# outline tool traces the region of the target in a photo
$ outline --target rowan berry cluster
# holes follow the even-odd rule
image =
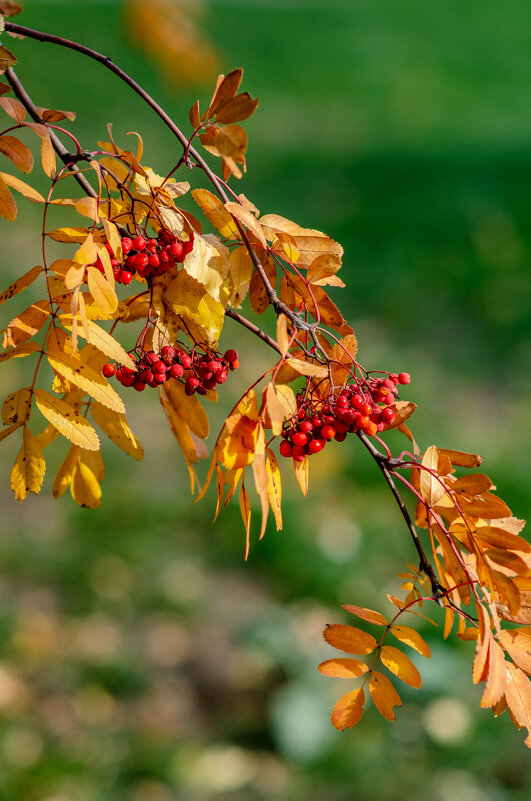
[[[137,236],[132,239],[124,236],[121,241],[126,270],[132,273],[135,272],[143,278],[153,278],[171,270],[175,264],[183,261],[187,254],[191,252],[194,243],[193,234],[187,241],[181,241],[173,234],[166,230],[161,230],[157,238],[146,239],[142,236]]]
[[[135,272],[143,278],[156,277],[172,269],[176,263],[182,262],[186,256],[193,248],[193,234],[189,240],[181,241],[173,234],[166,230],[161,230],[157,238],[146,239],[142,234],[132,238],[126,236],[121,239],[122,252],[124,260],[121,264],[109,243],[104,244],[109,254],[114,277],[116,282],[125,285],[131,284]],[[99,256],[94,264],[103,275],[105,269]]]
[[[331,439],[342,442],[349,433],[361,432],[372,437],[395,422],[395,412],[391,406],[398,397],[397,384],[408,384],[410,380],[409,374],[401,373],[378,377],[356,378],[335,394],[331,394],[326,401],[316,399],[303,391],[297,395],[297,414],[285,424],[280,445],[280,454],[285,457],[291,457],[298,462],[302,462],[306,456],[320,452]]]
[[[103,375],[108,378],[115,376],[124,387],[132,387],[138,391],[143,391],[148,386],[156,388],[172,378],[182,380],[187,395],[199,394],[204,395],[218,385],[224,383],[230,370],[239,368],[238,353],[232,349],[228,350],[222,355],[210,349],[202,352],[195,348],[189,352],[168,345],[162,348],[160,354],[150,351],[133,352],[134,366],[122,366],[110,363],[105,364],[102,369]]]

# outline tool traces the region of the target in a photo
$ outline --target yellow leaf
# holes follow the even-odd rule
[[[50,312],[48,300],[42,300],[34,304],[14,318],[7,326],[4,333],[3,342],[3,347],[14,347],[24,342],[33,336],[41,329],[48,319]]]
[[[240,510],[246,533],[246,540],[244,554],[245,561],[248,557],[250,546],[250,534],[251,512],[248,494],[242,481],[239,498],[240,504]]]
[[[332,256],[341,261],[343,254],[343,247],[338,243],[327,236],[303,235],[295,235],[294,238],[296,247],[299,253],[299,258],[297,263],[299,267],[308,267],[312,265],[318,257],[324,255],[328,257]],[[315,276],[312,281],[315,285]]]
[[[45,199],[38,191],[15,176],[1,172],[0,176],[7,185],[20,193],[29,200],[34,203],[44,203]]]
[[[308,267],[307,275],[307,279],[310,283],[319,285],[328,281],[338,272],[341,267],[341,260],[340,256],[330,252],[326,252],[317,256]]]
[[[212,235],[203,236],[195,235],[193,250],[186,256],[183,266],[186,273],[200,283],[206,292],[216,301],[221,302],[220,290],[229,269],[229,251],[221,242]]]
[[[394,706],[402,706],[402,700],[389,679],[383,674],[377,671],[373,671],[369,681],[369,688],[371,697],[380,714],[389,721],[395,720]]]
[[[249,292],[252,275],[253,265],[249,254],[245,246],[241,246],[232,250],[229,257],[229,273],[231,284],[231,291],[228,303],[235,308],[240,308],[243,301]]]
[[[352,728],[358,723],[362,716],[365,697],[363,688],[359,688],[348,693],[338,700],[335,705],[331,715],[331,721],[335,728],[341,731],[347,728]]]
[[[82,460],[82,455],[74,468],[70,487],[72,496],[74,500],[79,506],[89,508],[98,508],[101,504],[101,498],[102,494],[100,485],[94,473],[87,463]]]
[[[217,197],[209,191],[204,189],[194,189],[191,194],[195,201],[201,208],[210,222],[218,231],[223,238],[228,239],[239,239],[240,235],[236,225],[232,217]]]
[[[133,360],[131,356],[116,339],[105,330],[91,320],[87,320],[79,333],[92,345],[111,359],[124,365],[131,367]],[[66,328],[71,329],[72,325],[72,315],[60,315],[61,322]]]
[[[238,178],[242,178],[242,173],[237,166],[237,163],[241,163],[245,169],[245,154],[247,147],[247,134],[239,125],[229,125],[221,127],[213,125],[204,133],[199,135],[200,140],[207,151],[223,159],[224,175],[226,180],[228,176],[224,167],[230,165],[230,171]]]
[[[49,178],[54,179],[56,174],[56,161],[55,152],[49,135],[41,139],[41,161],[44,172]]]
[[[266,469],[269,477],[267,489],[267,493],[269,501],[275,520],[277,530],[282,530],[282,524],[281,499],[282,496],[281,487],[281,477],[276,458],[273,452],[268,447],[266,450]]]
[[[330,355],[330,359],[342,365],[352,365],[356,358],[358,347],[356,338],[354,334],[348,334],[348,335],[340,339],[340,341],[333,346]]]
[[[224,204],[227,211],[241,223],[256,239],[264,248],[267,248],[267,243],[262,228],[254,215],[237,202],[228,202]]]
[[[398,401],[390,405],[390,407],[394,413],[394,419],[392,423],[384,425],[384,430],[388,430],[395,427],[400,429],[399,427],[413,414],[417,407],[417,405],[411,402],[405,401]],[[404,425],[402,429],[406,429],[405,434],[409,431]]]
[[[426,451],[422,460],[422,467],[427,469],[420,470],[420,490],[422,497],[426,500],[430,507],[435,506],[445,493],[444,483],[438,477],[437,470],[439,455],[438,449],[434,446],[430,446]]]
[[[270,382],[265,386],[264,393],[266,422],[271,427],[273,435],[277,436],[281,433],[284,421],[296,413],[296,401],[295,396],[292,390],[284,385],[277,385]],[[287,389],[290,394],[285,393]]]
[[[279,232],[273,241],[272,246],[275,251],[281,251],[280,256],[291,263],[296,263],[300,257],[295,238],[289,234],[283,232]]]
[[[9,436],[16,430],[23,425],[23,421],[19,421],[0,431],[0,442],[7,438]]]
[[[431,654],[430,648],[418,632],[410,627],[399,625],[394,625],[390,627],[391,633],[399,640],[408,645],[417,651],[422,655],[430,658]]]
[[[342,608],[358,617],[376,625],[387,625],[387,620],[383,615],[373,610],[353,605],[343,605]]]
[[[308,493],[309,483],[309,465],[308,456],[305,456],[303,462],[293,461],[295,476],[304,496],[306,497]]]
[[[190,396],[186,395],[183,384],[176,380],[170,380],[163,386],[171,404],[174,408],[176,413],[185,421],[191,430],[201,439],[207,439],[209,432],[209,423],[208,418],[199,400],[196,395]]]
[[[228,291],[221,303],[204,291],[204,287],[195,279],[182,270],[171,282],[165,294],[165,300],[176,315],[180,316],[184,323],[184,330],[188,329],[195,339],[211,346],[215,347],[221,333],[225,317],[225,305],[228,298]]]
[[[129,455],[138,460],[143,460],[143,448],[131,429],[124,414],[120,414],[94,401],[91,404],[91,413],[92,417],[96,423],[119,448]]]
[[[342,624],[332,624],[325,628],[323,634],[325,640],[333,647],[348,653],[357,654],[370,654],[377,646],[377,640],[371,635],[358,628]]]
[[[272,241],[278,232],[284,232],[294,236],[306,236],[304,235],[328,238],[327,235],[317,230],[304,228],[300,226],[296,223],[288,219],[275,214],[270,214],[262,216],[259,221],[263,228],[267,239]]]
[[[356,678],[361,676],[368,671],[368,666],[364,663],[358,660],[347,658],[336,658],[327,660],[321,663],[318,667],[319,672],[327,677],[340,678]]]
[[[44,269],[39,266],[34,267],[14,282],[5,290],[0,295],[0,305],[1,305],[18,294],[34,282],[36,278],[40,275],[43,270]]]
[[[0,137],[0,152],[7,156],[12,162],[16,166],[24,173],[30,173],[33,167],[33,157],[31,152],[28,147],[18,140],[16,137],[6,135]]]
[[[12,393],[6,397],[3,403],[1,413],[2,420],[5,425],[9,425],[15,423],[24,422],[27,418],[32,397],[31,389],[27,387]]]
[[[60,433],[75,445],[88,450],[99,450],[99,439],[95,430],[81,414],[69,404],[41,389],[34,390],[36,404],[43,415]]]
[[[104,313],[111,314],[118,308],[118,299],[114,288],[100,272],[96,267],[91,265],[87,269],[87,276],[88,286],[94,300]]]
[[[14,358],[24,357],[35,353],[41,349],[37,342],[31,341],[33,342],[27,342],[15,347],[0,353],[0,362]]]
[[[64,353],[58,353],[54,352],[48,353],[48,360],[52,368],[64,378],[87,393],[92,397],[107,407],[121,413],[126,410],[120,397],[103,376],[83,363],[81,359]]]
[[[81,244],[86,241],[87,237],[92,234],[96,241],[104,241],[105,235],[101,232],[97,231],[93,232],[90,228],[82,227],[71,226],[67,227],[64,227],[47,232],[47,236],[48,236],[55,241],[66,243],[76,243]]]
[[[302,375],[304,375],[319,378],[324,378],[328,377],[328,369],[326,366],[294,358],[289,358],[285,361],[288,365]]]
[[[54,480],[52,488],[52,494],[54,498],[60,497],[67,490],[71,483],[74,470],[79,460],[80,449],[76,446],[72,445],[60,466]]]
[[[30,430],[28,426],[24,426],[23,443],[13,467],[11,474],[11,487],[14,492],[16,499],[20,502],[24,500],[30,491],[38,494],[41,488],[45,471],[45,462],[42,450],[35,437]]]
[[[383,664],[394,674],[404,682],[415,688],[420,688],[422,681],[420,674],[409,658],[400,650],[392,646],[383,646],[380,652],[380,658]]]

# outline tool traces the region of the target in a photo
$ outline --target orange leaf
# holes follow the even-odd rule
[[[505,657],[502,649],[494,639],[490,636],[489,645],[488,672],[486,678],[486,682],[485,689],[480,702],[480,707],[487,708],[495,706],[503,696],[505,691],[507,674]]]
[[[224,204],[226,210],[251,232],[260,244],[265,248],[268,246],[262,229],[255,216],[237,202],[229,202]]]
[[[377,671],[373,671],[369,683],[369,688],[371,697],[380,714],[389,721],[395,720],[394,706],[402,706],[402,700],[389,679],[383,674]]]
[[[511,663],[507,663],[507,678],[505,692],[505,696],[514,721],[519,728],[524,727],[530,730],[531,726],[531,683],[528,677],[514,665]]]
[[[364,663],[358,660],[346,658],[337,658],[324,661],[318,667],[319,672],[327,677],[342,678],[347,678],[351,679],[361,676],[368,671],[368,666]]]
[[[331,721],[335,728],[341,731],[347,728],[352,728],[358,723],[362,716],[365,697],[363,688],[359,688],[346,694],[338,700],[333,709],[331,716]]]
[[[348,612],[357,616],[358,617],[376,625],[387,625],[387,620],[383,615],[373,610],[367,608],[363,608],[355,605],[343,605],[342,608]]]
[[[480,466],[482,462],[482,458],[478,455],[451,449],[441,449],[439,451],[441,455],[447,456],[450,460],[452,465],[468,468],[472,468]]]
[[[305,456],[304,460],[300,462],[293,461],[295,475],[298,483],[304,496],[306,497],[308,493],[309,481],[309,463],[308,456]]]
[[[531,675],[531,634],[521,629],[516,629],[512,630],[503,630],[498,635],[498,639],[505,648],[518,667],[527,673]]]
[[[323,632],[324,639],[333,647],[348,653],[357,654],[367,654],[372,652],[377,646],[377,641],[373,636],[357,628],[348,625],[340,624],[330,624]]]
[[[420,674],[409,658],[400,650],[392,646],[383,646],[380,653],[380,658],[382,662],[390,671],[407,684],[415,688],[420,688],[422,681]]]
[[[28,147],[21,142],[14,136],[0,136],[0,152],[7,156],[12,162],[16,166],[24,173],[30,173],[33,167],[33,157],[31,152]]]
[[[422,655],[428,658],[431,656],[430,648],[418,632],[412,628],[400,625],[393,625],[390,629],[391,633],[400,641],[414,649]]]
[[[452,491],[457,492],[461,492],[472,495],[480,495],[491,490],[494,486],[490,478],[483,474],[470,474],[461,477],[451,484]]]

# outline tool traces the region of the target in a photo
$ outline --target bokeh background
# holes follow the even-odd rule
[[[146,450],[145,462],[137,465],[108,443],[103,505],[97,512],[78,509],[68,496],[54,502],[48,488],[64,449],[51,447],[47,488],[20,506],[12,499],[8,475],[18,447],[14,437],[3,442],[0,468],[0,797],[4,801],[403,801],[524,801],[531,792],[530,756],[506,714],[496,721],[478,706],[480,690],[470,684],[471,647],[422,628],[434,658],[417,660],[425,681],[420,692],[400,687],[406,704],[391,725],[370,708],[356,730],[338,735],[329,724],[330,706],[350,685],[317,675],[317,662],[333,655],[320,638],[324,623],[345,620],[340,604],[357,603],[386,611],[385,592],[398,592],[396,574],[415,553],[376,468],[353,443],[332,446],[312,462],[310,498],[303,500],[289,475],[285,481],[285,530],[253,541],[249,562],[242,562],[243,538],[238,508],[229,508],[212,528],[213,496],[193,506],[184,464],[153,398],[134,396],[127,413]],[[406,396],[420,405],[413,424],[419,442],[479,451],[500,492],[518,516],[529,516],[531,361],[530,298],[531,201],[530,6],[527,2],[348,0],[227,0],[161,3],[26,0],[20,23],[62,34],[101,50],[140,81],[187,130],[187,110],[196,97],[207,103],[216,72],[245,67],[244,88],[261,98],[259,110],[246,126],[250,139],[247,175],[238,187],[260,208],[326,231],[345,246],[344,289],[335,295],[359,335],[361,361],[368,367],[411,372],[413,380]],[[72,128],[87,147],[105,136],[108,121],[119,139],[132,129],[145,137],[145,163],[165,173],[180,156],[175,141],[137,97],[100,66],[46,44],[8,39],[19,60],[18,73],[39,105],[75,109],[79,115]],[[19,222],[0,225],[2,285],[39,261],[38,208],[21,200]],[[270,355],[228,320],[222,345],[249,349],[213,416],[215,427]],[[22,385],[26,367],[15,360],[2,366],[3,395]],[[2,309],[2,325],[26,306],[27,294]]]

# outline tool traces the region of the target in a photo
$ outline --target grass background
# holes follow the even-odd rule
[[[211,529],[212,495],[196,506],[190,501],[184,464],[152,398],[133,398],[127,414],[146,447],[145,462],[134,464],[109,444],[103,506],[95,512],[77,509],[68,496],[55,503],[47,490],[20,506],[11,498],[8,475],[18,444],[6,439],[0,464],[0,798],[10,801],[289,801],[411,800],[524,801],[531,787],[528,753],[506,715],[496,721],[478,706],[480,692],[470,684],[471,647],[424,631],[435,656],[421,666],[423,689],[403,692],[405,706],[390,725],[370,709],[355,731],[337,735],[328,722],[330,706],[348,684],[319,677],[315,664],[333,654],[320,641],[323,623],[343,620],[340,603],[358,603],[386,611],[385,592],[397,592],[396,572],[415,557],[397,513],[370,461],[352,444],[332,446],[311,465],[311,496],[304,502],[287,476],[285,483],[285,529],[253,544],[249,563],[242,564],[243,540],[238,510],[229,508]],[[238,187],[260,208],[326,231],[345,246],[344,290],[335,296],[355,328],[366,367],[411,372],[408,398],[420,404],[413,423],[421,448],[434,443],[479,452],[500,493],[519,517],[529,516],[530,425],[530,246],[531,108],[528,102],[530,4],[515,0],[503,4],[443,2],[242,2],[205,3],[199,31],[215,45],[222,71],[245,67],[244,88],[262,99],[258,112],[245,126],[249,134],[248,173]],[[38,104],[78,110],[72,129],[87,146],[103,137],[109,120],[119,140],[129,129],[142,132],[145,163],[164,173],[180,155],[170,135],[136,97],[100,66],[38,42],[6,40],[19,58],[18,73]],[[27,2],[19,23],[69,36],[102,51],[138,79],[187,130],[187,110],[196,97],[208,103],[210,86],[177,89],[162,78],[157,62],[130,43],[124,2]],[[20,201],[20,221],[0,226],[2,284],[39,261],[38,208]],[[222,344],[252,349],[215,412],[213,429],[270,355],[227,322]],[[2,366],[4,395],[22,385],[26,367],[13,361]],[[2,315],[6,322],[25,305],[21,297]],[[64,452],[50,448],[50,477]]]

